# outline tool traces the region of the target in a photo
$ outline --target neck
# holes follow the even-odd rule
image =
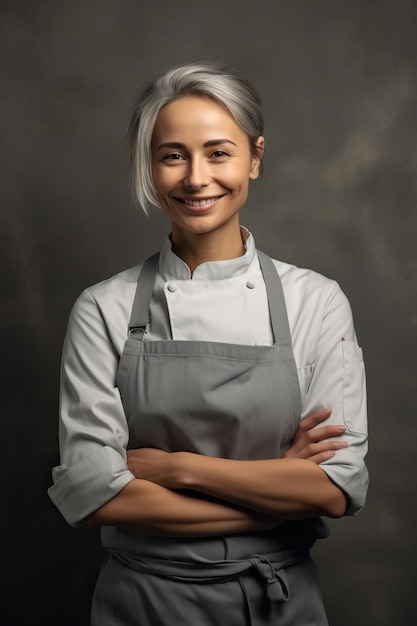
[[[227,260],[239,257],[245,253],[245,249],[239,224],[230,232],[220,232],[212,231],[208,233],[196,234],[177,230],[173,228],[171,237],[172,241],[172,250],[178,256],[189,266],[192,275],[198,265],[205,262]]]

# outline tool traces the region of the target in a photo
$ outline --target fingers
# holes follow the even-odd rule
[[[329,425],[310,430],[304,434],[303,438],[306,443],[311,443],[323,441],[326,439],[342,436],[346,430],[345,426],[341,425]]]
[[[315,457],[320,456],[320,463],[323,460],[327,460],[333,457],[338,450],[343,449],[348,447],[348,443],[341,441],[326,441],[319,443],[314,443],[307,446],[303,449],[301,458],[304,458],[316,462]]]
[[[313,443],[306,445],[299,450],[292,448],[285,453],[284,458],[297,458],[310,460],[317,464],[325,461],[335,456],[336,452],[341,449],[348,447],[348,443],[341,441],[329,441],[328,440],[318,443]]]
[[[327,408],[316,411],[307,417],[301,420],[297,432],[293,441],[293,444],[297,444],[298,442],[307,443],[315,441],[320,441],[326,438],[336,437],[342,435],[345,431],[345,426],[341,424],[331,424],[318,428],[318,425],[327,420],[331,413],[331,409]]]
[[[333,451],[327,451],[320,453],[308,458],[311,461],[318,465],[334,457],[336,453]]]
[[[338,450],[342,449],[348,446],[347,442],[341,441],[336,439],[344,434],[346,429],[344,425],[329,424],[324,426],[318,426],[329,418],[331,413],[331,409],[327,408],[316,411],[305,418],[301,421],[291,446],[284,455],[284,458],[294,458],[307,459],[317,464],[321,463],[332,458]]]
[[[289,450],[287,456],[297,456],[300,458],[308,458],[310,455],[311,446],[323,442],[323,447],[326,449],[333,449],[332,445],[342,443],[338,441],[334,441],[334,438],[342,436],[346,430],[344,426],[338,425],[330,425],[312,429],[304,432],[299,429]]]
[[[331,413],[331,408],[320,409],[320,410],[316,411],[305,418],[300,422],[300,427],[304,430],[308,430],[315,427],[319,424],[328,419]]]

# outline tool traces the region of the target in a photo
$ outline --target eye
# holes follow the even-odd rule
[[[176,161],[185,160],[185,157],[179,153],[171,153],[164,155],[162,160],[165,161]]]
[[[219,150],[221,149],[214,151],[211,155],[210,154],[211,158],[219,159],[220,158],[227,157],[228,155],[228,153],[223,150]]]

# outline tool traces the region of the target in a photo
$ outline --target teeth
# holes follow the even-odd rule
[[[196,207],[201,207],[209,204],[217,200],[217,197],[213,197],[215,198],[211,198],[202,200],[195,200],[183,199],[183,201],[186,205]]]

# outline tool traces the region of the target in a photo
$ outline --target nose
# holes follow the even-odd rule
[[[197,157],[197,158],[190,159],[187,172],[184,181],[184,187],[191,189],[196,190],[208,185],[210,181],[210,176],[209,165],[205,159]]]

